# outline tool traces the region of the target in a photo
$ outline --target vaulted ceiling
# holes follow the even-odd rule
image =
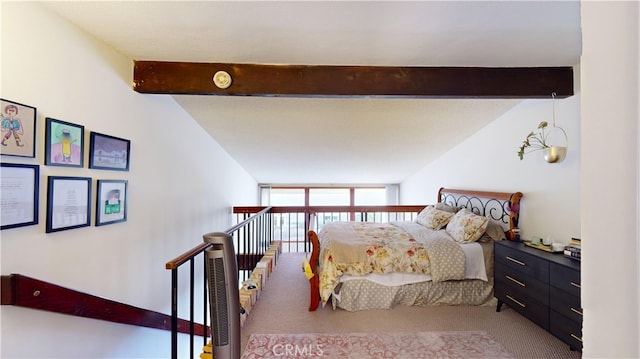
[[[408,2],[394,1],[256,1],[46,1],[44,5],[133,60],[253,64],[306,65],[513,67],[541,67],[572,66],[579,63],[581,54],[580,3],[576,1],[412,1]],[[409,99],[360,97],[336,98],[171,95],[205,130],[260,183],[334,184],[339,183],[397,183],[415,172],[519,103],[522,99]]]

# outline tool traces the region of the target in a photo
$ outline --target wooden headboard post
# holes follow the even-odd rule
[[[518,228],[520,208],[520,200],[523,195],[521,192],[514,192],[509,200],[510,223],[510,229]]]

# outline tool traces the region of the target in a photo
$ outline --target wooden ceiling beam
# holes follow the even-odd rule
[[[520,67],[500,68],[478,67],[407,67],[361,66],[283,65],[141,61],[134,61],[134,90],[140,93],[159,94],[169,94],[251,96],[332,97],[388,97],[411,98],[550,98],[554,91],[558,99],[573,96],[573,67]],[[214,75],[221,70],[231,75],[231,85],[226,88],[219,88],[213,81]]]

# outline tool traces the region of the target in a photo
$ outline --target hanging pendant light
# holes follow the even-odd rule
[[[546,146],[543,150],[543,158],[549,163],[558,163],[564,160],[566,156],[568,145],[568,138],[563,128],[556,126],[555,115],[555,99],[556,93],[552,92],[552,126],[549,130],[549,132],[545,137]]]

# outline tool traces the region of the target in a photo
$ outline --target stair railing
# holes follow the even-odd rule
[[[273,241],[281,241],[283,252],[310,252],[311,248],[307,236],[312,216],[316,219],[315,223],[319,229],[326,223],[338,220],[378,222],[384,222],[400,220],[414,220],[417,214],[424,206],[391,205],[393,206],[289,206],[269,207],[256,206],[244,207],[234,207],[233,212],[240,223],[223,232],[232,236],[237,256],[239,285],[248,278]],[[189,264],[189,316],[193,326],[194,320],[195,262],[210,245],[206,243],[202,243],[167,263],[165,268],[171,270],[172,324],[172,358],[178,358],[178,333],[177,329],[178,311],[178,272],[181,266]],[[203,324],[206,329],[203,338],[203,346],[210,336],[208,312],[207,278],[203,275]],[[194,357],[193,331],[190,331],[190,357]],[[206,273],[206,261],[202,260],[202,273]]]
[[[237,255],[238,267],[238,277],[241,282],[249,277],[251,271],[261,258],[272,242],[272,223],[270,211],[272,207],[267,207],[252,215],[247,215],[245,220],[223,232],[232,236]],[[189,334],[190,338],[189,357],[193,358],[195,353],[194,342],[194,335],[203,335],[195,332],[195,265],[196,259],[202,256],[202,273],[206,273],[206,262],[204,258],[204,252],[211,244],[203,243],[197,246],[166,263],[165,268],[171,271],[171,358],[178,359],[178,291],[179,285],[178,276],[180,268],[188,263],[189,297],[189,314],[190,326]],[[210,335],[210,330],[208,314],[209,309],[206,274],[202,281],[203,295],[203,325],[205,329],[203,337],[203,347],[207,342]]]

